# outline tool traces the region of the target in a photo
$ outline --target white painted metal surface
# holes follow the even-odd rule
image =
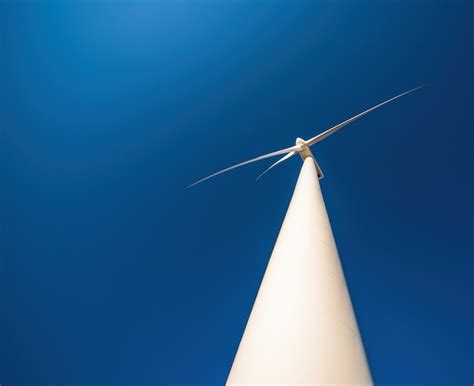
[[[313,158],[307,157],[304,162],[292,199],[282,226],[227,381],[227,385],[299,385],[370,385],[372,381],[365,354],[324,203]]]

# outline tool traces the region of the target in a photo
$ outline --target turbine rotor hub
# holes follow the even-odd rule
[[[303,160],[304,160],[309,157],[313,158],[314,160],[314,157],[307,143],[304,139],[298,137],[296,140],[296,144],[299,148],[298,152],[302,159]]]
[[[296,139],[295,144],[297,145],[301,145],[305,146],[306,145],[306,141],[303,139],[299,137],[297,138]]]

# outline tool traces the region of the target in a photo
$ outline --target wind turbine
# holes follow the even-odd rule
[[[278,236],[227,380],[226,385],[294,385],[298,384],[315,385],[343,384],[372,385],[373,381],[334,239],[319,183],[323,174],[309,148],[350,123],[376,109],[422,87],[417,87],[378,104],[308,140],[298,138],[294,146],[263,155],[217,172],[194,183],[190,187],[238,167],[278,155],[285,155],[261,174],[257,179],[276,166],[298,153],[304,162],[290,203]]]
[[[422,85],[413,89],[409,90],[382,102],[346,120],[307,140],[298,137],[294,146],[289,147],[266,154],[257,157],[237,164],[216,172],[193,183],[186,187],[189,188],[219,175],[240,167],[268,158],[274,157],[278,155],[285,154],[285,155],[274,163],[256,178],[258,180],[269,171],[278,165],[295,155],[299,154],[303,160],[308,157],[313,158],[317,171],[319,179],[323,178],[324,174],[319,166],[310,149],[315,144],[321,141],[334,133],[340,129],[365,115],[403,96],[413,92],[423,87]]]

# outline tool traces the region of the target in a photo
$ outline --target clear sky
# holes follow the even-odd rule
[[[377,384],[472,385],[473,341],[473,99],[472,52],[474,31],[472,1],[192,2],[33,2],[0,0],[0,307],[0,382],[3,386],[48,384],[115,385],[223,385],[228,373],[299,172],[301,161],[295,157],[255,183],[255,177],[272,162],[253,164],[186,191],[185,186],[218,169],[293,144],[297,136],[307,138],[391,96],[422,84],[426,87],[364,117],[313,148],[325,175],[322,187],[374,379]]]

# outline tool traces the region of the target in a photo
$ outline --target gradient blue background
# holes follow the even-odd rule
[[[77,2],[4,2],[0,3],[0,145],[1,258],[0,383],[5,386],[29,384],[137,385],[144,384],[223,385],[229,370],[301,166],[300,159],[292,159],[255,184],[255,176],[271,162],[252,165],[187,191],[183,187],[218,168],[293,144],[297,135],[307,138],[390,96],[424,83],[427,87],[367,116],[318,145],[314,150],[326,175],[322,186],[374,379],[377,384],[471,385],[473,356],[473,151],[472,2],[207,2]]]

